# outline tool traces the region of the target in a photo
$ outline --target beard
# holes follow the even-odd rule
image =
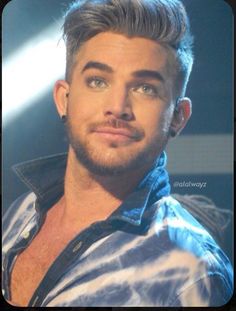
[[[144,147],[129,152],[126,150],[121,151],[119,145],[115,142],[111,142],[108,149],[99,148],[92,143],[89,139],[84,140],[80,137],[83,135],[74,134],[72,125],[69,117],[66,122],[66,127],[70,145],[74,152],[79,163],[83,165],[90,172],[95,175],[102,176],[110,176],[121,175],[141,168],[147,165],[152,166],[157,157],[166,146],[168,139],[168,134],[162,135],[162,138],[158,137]],[[129,130],[137,142],[142,140],[145,135],[144,131],[141,129],[137,129],[132,127],[125,121],[114,119],[112,119],[107,121],[88,125],[87,129],[87,133],[91,133],[96,129],[103,126],[108,126],[114,128],[125,128]]]

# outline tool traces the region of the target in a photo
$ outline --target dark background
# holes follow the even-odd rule
[[[181,135],[195,138],[201,135],[232,135],[233,123],[232,87],[233,27],[233,17],[231,7],[223,0],[185,0],[184,3],[190,18],[191,27],[195,38],[194,50],[195,62],[186,95],[191,98],[193,103],[193,117]],[[48,90],[44,95],[8,123],[3,123],[3,160],[2,164],[3,172],[2,182],[3,186],[3,212],[19,194],[28,191],[26,187],[20,182],[12,171],[11,166],[16,163],[51,154],[66,151],[67,143],[63,127],[56,112],[53,102],[52,91]],[[2,18],[2,48],[3,62],[12,55],[26,42],[60,18],[70,1],[62,0],[13,0],[5,7]],[[210,173],[206,172],[196,173],[190,171],[186,174],[174,173],[170,171],[171,186],[176,181],[206,182],[207,186],[203,189],[182,187],[174,188],[173,192],[193,194],[201,194],[209,196],[220,208],[232,210],[232,171]],[[230,226],[224,235],[223,248],[232,260],[232,226]],[[3,103],[3,105],[11,105],[11,103]],[[47,67],[44,72],[47,74]]]

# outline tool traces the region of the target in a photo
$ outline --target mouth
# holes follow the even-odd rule
[[[137,134],[131,133],[133,132],[129,130],[124,128],[118,128],[104,127],[100,127],[102,128],[98,128],[93,131],[97,136],[101,138],[109,141],[124,142],[129,142],[133,140],[138,140],[138,138]]]

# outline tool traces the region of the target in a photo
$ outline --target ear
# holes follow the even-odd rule
[[[189,98],[185,97],[179,99],[177,106],[174,111],[172,121],[170,127],[170,136],[172,136],[172,137],[176,136],[180,133],[187,123],[191,115],[192,111],[192,106],[191,101]]]
[[[64,80],[59,80],[55,83],[53,93],[54,100],[59,116],[61,117],[64,115],[66,115],[68,102],[69,88],[69,84]]]

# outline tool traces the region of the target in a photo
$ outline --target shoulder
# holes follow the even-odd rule
[[[3,245],[8,244],[9,241],[17,238],[17,237],[24,227],[32,217],[35,213],[35,209],[36,195],[32,192],[27,192],[18,197],[8,208],[4,214],[3,216],[2,223],[3,233],[2,237]]]
[[[5,221],[10,218],[12,218],[13,214],[16,214],[16,212],[23,212],[26,210],[35,203],[37,197],[36,196],[33,192],[26,192],[18,197],[7,209],[5,213],[3,215],[3,220],[5,220]]]
[[[232,268],[229,260],[223,251],[219,246],[214,239],[206,229],[184,208],[182,206],[177,200],[170,196],[164,197],[156,203],[157,205],[156,214],[152,226],[156,236],[165,236],[165,240],[171,244],[171,248],[183,251],[187,254],[191,255],[199,261],[206,264],[210,273],[223,273],[223,275],[228,273],[232,275]]]
[[[233,289],[233,273],[230,261],[209,233],[205,229],[188,211],[183,208],[179,202],[169,195],[168,197],[163,197],[160,201],[156,202],[157,206],[156,214],[152,224],[152,231],[157,238],[157,243],[165,245],[168,255],[165,262],[166,268],[168,270],[182,271],[181,274],[186,276],[186,280],[179,288],[176,297],[184,297],[198,295],[202,300],[201,305],[205,305],[203,300],[207,299],[214,304],[219,305],[221,300],[224,304],[229,299]],[[215,296],[213,289],[216,285],[215,292]]]
[[[220,263],[221,259],[225,259],[226,257],[222,250],[208,231],[180,204],[177,200],[170,196],[164,197],[160,200],[156,202],[157,206],[155,217],[153,223],[155,230],[155,235],[160,235],[164,231],[173,245],[182,250],[189,252],[198,258],[203,258],[207,260],[209,264],[213,266]]]
[[[195,253],[196,256],[201,256],[203,252],[207,250],[209,243],[217,248],[217,245],[213,238],[203,226],[175,199],[171,196],[167,196],[156,202],[157,208],[154,223],[156,234],[160,234],[163,230],[167,231],[169,236],[170,240],[180,247]],[[193,249],[193,246],[198,246],[200,247],[197,249]]]

